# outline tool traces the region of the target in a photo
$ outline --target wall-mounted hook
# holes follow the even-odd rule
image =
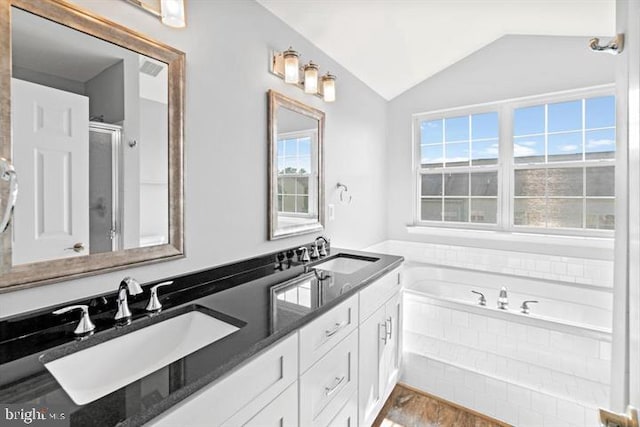
[[[134,138],[133,140],[129,140],[128,143],[129,147],[132,148],[134,148],[137,144],[137,142]]]
[[[343,184],[338,182],[336,186],[336,188],[340,190],[339,196],[341,204],[342,203],[347,204],[351,203],[352,199],[352,198],[351,194],[349,194],[347,186]]]
[[[619,54],[623,51],[624,47],[624,34],[618,34],[614,39],[610,40],[608,44],[601,47],[599,38],[592,38],[589,42],[589,46],[592,51],[599,52],[606,52],[615,55]]]

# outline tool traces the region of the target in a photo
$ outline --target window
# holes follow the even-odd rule
[[[316,141],[315,133],[311,131],[295,132],[279,135],[277,150],[278,188],[278,212],[290,216],[309,216],[315,214],[309,210],[312,205],[309,199],[309,186],[313,185],[311,177],[316,173],[313,169],[312,148]]]
[[[591,90],[569,95],[538,97],[440,113],[420,115],[415,117],[416,140],[419,144],[417,171],[418,191],[417,224],[528,231],[542,230],[560,233],[587,233],[594,230],[613,230],[615,221],[614,205],[615,145],[615,99],[610,90]]]
[[[420,126],[421,171],[420,176],[420,217],[422,221],[480,223],[497,224],[497,174],[499,139],[498,114],[494,112],[421,121]]]

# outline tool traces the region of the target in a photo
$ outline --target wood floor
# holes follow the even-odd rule
[[[486,416],[414,389],[404,385],[397,384],[372,427],[508,427],[509,425]]]

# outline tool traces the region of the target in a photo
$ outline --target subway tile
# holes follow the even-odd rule
[[[585,409],[582,405],[562,399],[558,399],[557,404],[557,417],[569,423],[580,425],[584,425],[585,419]]]
[[[600,341],[600,359],[610,361],[611,359],[612,350],[612,346],[610,342],[602,341]]]
[[[514,426],[518,426],[518,407],[509,403],[504,400],[496,400],[496,418]]]
[[[571,263],[567,265],[567,274],[571,276],[578,277],[583,277],[584,275],[584,266],[581,264],[577,264]]]
[[[549,346],[549,330],[537,327],[527,326],[526,330],[527,332],[527,340],[531,343],[542,346]]]
[[[467,408],[475,408],[475,400],[476,394],[473,390],[469,388],[464,385],[458,385],[454,387],[454,401],[459,404]]]
[[[488,318],[485,316],[477,315],[469,312],[468,317],[469,326],[474,329],[481,332],[486,332],[487,330]]]
[[[457,326],[464,327],[469,327],[469,314],[466,312],[456,310],[452,310],[451,315],[451,319],[453,324]]]
[[[512,404],[517,405],[524,408],[531,408],[531,393],[528,389],[512,384],[507,384],[507,401]]]
[[[518,427],[539,427],[544,425],[543,419],[543,415],[536,411],[532,410],[528,408],[520,407],[518,410]]]
[[[557,399],[547,394],[535,391],[531,391],[531,400],[532,408],[534,408],[539,412],[546,415],[556,416],[557,412]]]
[[[505,336],[506,334],[506,330],[507,324],[504,320],[492,318],[487,318],[487,326],[488,332],[498,335]]]
[[[474,409],[484,414],[494,417],[498,413],[497,403],[495,397],[487,393],[477,393],[475,397],[475,407]]]
[[[585,407],[585,424],[584,422],[585,427],[600,427],[599,417],[599,413],[597,409],[593,408]]]
[[[535,262],[535,271],[539,273],[549,273],[551,270],[551,263],[548,261],[539,260]]]
[[[485,394],[486,385],[486,381],[487,377],[484,375],[469,371],[465,373],[464,385],[469,388],[473,390],[476,394],[480,395],[481,394]]]
[[[507,401],[507,383],[503,381],[498,380],[491,378],[486,378],[485,382],[485,386],[486,394],[493,396],[496,399],[502,401]]]

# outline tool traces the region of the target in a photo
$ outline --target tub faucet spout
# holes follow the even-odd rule
[[[506,287],[503,286],[500,291],[498,299],[497,304],[498,309],[505,310],[509,309],[508,308],[508,302],[507,291]]]

